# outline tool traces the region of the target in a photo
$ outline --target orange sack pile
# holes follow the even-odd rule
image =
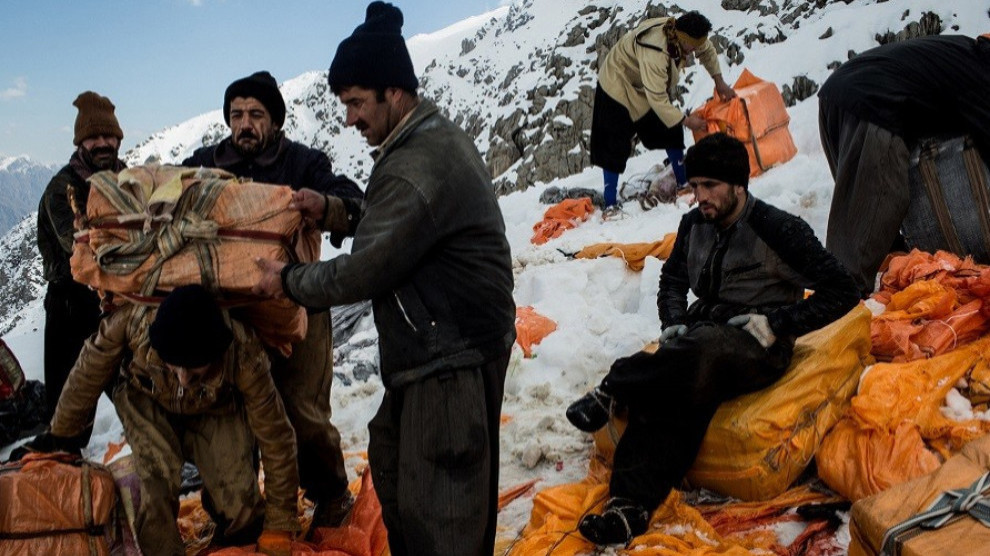
[[[565,231],[575,227],[581,222],[585,221],[595,210],[590,198],[583,197],[576,199],[565,199],[559,203],[548,208],[544,215],[544,219],[533,227],[534,234],[531,239],[532,244],[541,245],[554,238],[558,237]]]

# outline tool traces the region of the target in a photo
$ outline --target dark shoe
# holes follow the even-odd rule
[[[575,427],[584,432],[593,432],[603,427],[609,419],[614,398],[596,388],[571,404],[566,411],[566,417]]]
[[[310,528],[310,534],[318,527],[331,528],[336,528],[340,526],[346,518],[350,511],[354,503],[354,499],[349,491],[345,490],[344,493],[336,498],[328,500],[319,500],[314,503],[313,519]]]
[[[618,544],[627,545],[633,538],[646,532],[649,521],[649,512],[642,506],[627,499],[613,498],[606,504],[606,508],[602,515],[591,514],[584,517],[580,522],[578,527],[581,534],[587,539],[597,545]]]

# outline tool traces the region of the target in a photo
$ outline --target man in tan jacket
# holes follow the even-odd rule
[[[217,525],[214,544],[240,545],[258,542],[258,550],[267,554],[286,554],[294,531],[298,531],[297,512],[298,480],[295,437],[269,371],[269,361],[261,344],[251,329],[230,318],[203,287],[196,285],[179,287],[156,309],[128,303],[101,321],[99,331],[85,344],[63,390],[49,431],[28,445],[36,451],[69,450],[79,446],[75,439],[92,421],[99,395],[108,383],[117,379],[113,400],[134,456],[142,493],[136,519],[137,539],[144,554],[181,555],[186,552],[176,524],[183,461],[195,462],[203,479],[203,504]],[[265,500],[260,495],[257,477],[256,442],[265,468]]]
[[[594,105],[590,145],[591,163],[603,169],[604,178],[605,216],[613,215],[618,211],[617,194],[618,179],[631,153],[632,139],[635,135],[649,149],[665,148],[679,185],[686,183],[683,165],[684,140],[682,127],[701,129],[706,124],[701,117],[686,115],[671,103],[671,98],[675,96],[680,72],[686,65],[688,55],[694,54],[714,80],[717,94],[725,100],[737,96],[722,77],[716,51],[708,37],[712,27],[710,21],[697,11],[690,11],[678,17],[648,19],[620,38],[601,63]]]

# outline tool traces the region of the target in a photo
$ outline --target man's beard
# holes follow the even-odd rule
[[[738,205],[739,201],[738,197],[732,194],[729,198],[729,202],[724,206],[716,208],[716,211],[712,217],[702,211],[702,216],[708,221],[718,223],[722,223],[727,217],[734,213]]]
[[[87,165],[96,170],[106,170],[111,169],[115,166],[118,156],[118,149],[108,146],[106,147],[96,147],[91,150],[85,149],[81,149],[83,158]]]
[[[246,158],[252,158],[256,156],[266,149],[273,142],[275,135],[275,131],[259,139],[253,132],[245,131],[239,135],[235,141],[232,141],[232,147],[237,153]],[[241,145],[240,140],[245,138],[254,138],[257,140],[247,146]]]

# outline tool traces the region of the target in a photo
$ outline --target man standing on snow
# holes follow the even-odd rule
[[[112,398],[135,459],[141,494],[135,522],[138,544],[145,555],[184,555],[186,550],[177,526],[182,463],[188,459],[196,464],[204,481],[203,504],[217,526],[213,541],[220,546],[258,543],[258,551],[271,555],[288,555],[293,532],[300,530],[297,518],[298,479],[295,440],[280,397],[276,394],[267,356],[254,332],[228,316],[201,285],[176,287],[155,310],[135,304],[124,305],[102,321],[98,333],[85,343],[60,399],[49,431],[37,437],[26,446],[35,452],[78,451],[77,435],[88,425],[102,390],[120,375]],[[259,492],[257,454],[259,446],[265,473],[265,497]]]
[[[688,55],[695,53],[715,82],[717,94],[724,99],[736,97],[735,91],[723,80],[715,48],[707,37],[712,27],[708,19],[696,11],[690,11],[675,19],[671,17],[647,19],[633,30],[622,36],[602,61],[598,76],[599,80],[594,103],[590,148],[591,163],[603,169],[604,181],[605,217],[618,213],[617,189],[619,176],[625,169],[635,135],[647,149],[665,148],[679,186],[686,183],[682,162],[684,143],[683,127],[702,129],[706,124],[700,117],[685,115],[670,102],[676,93],[680,72],[686,65]]]
[[[607,424],[614,403],[628,407],[628,426],[617,444],[610,483],[610,498],[602,515],[587,515],[578,525],[583,536],[597,544],[625,543],[646,530],[651,512],[666,499],[671,489],[680,483],[694,461],[712,416],[723,401],[772,385],[788,368],[796,338],[838,319],[856,305],[858,298],[852,277],[820,243],[804,221],[754,198],[748,193],[749,159],[743,143],[721,132],[704,138],[686,152],[685,170],[698,204],[682,218],[673,250],[661,271],[658,304],[662,326],[661,345],[655,354],[640,353],[616,361],[598,388],[569,406],[566,417],[580,430],[592,432]],[[699,298],[688,307],[687,299],[689,290]],[[815,291],[805,300],[805,288]]]
[[[297,192],[295,203],[305,216],[315,218],[328,231],[355,235],[352,251],[328,261],[297,265],[258,261],[267,274],[255,289],[260,294],[285,295],[303,305],[321,307],[371,299],[379,338],[382,378],[386,389],[381,407],[370,424],[369,460],[393,555],[491,555],[495,537],[499,450],[498,433],[504,383],[510,349],[515,337],[511,261],[504,223],[487,169],[471,138],[416,93],[418,81],[401,32],[403,14],[391,4],[375,1],[368,6],[365,22],[340,44],[327,75],[330,87],[347,109],[347,125],[357,127],[375,151],[364,204],[307,190]]]
[[[91,91],[80,93],[73,103],[79,110],[75,121],[73,144],[77,147],[68,163],[49,182],[39,204],[37,230],[37,241],[43,264],[44,277],[48,284],[45,298],[44,373],[48,415],[53,414],[66,379],[86,339],[97,330],[101,313],[99,295],[87,286],[74,281],[71,274],[70,263],[74,240],[76,214],[85,215],[89,190],[88,178],[96,172],[107,170],[118,172],[127,167],[117,156],[123,132],[114,113],[115,107],[109,99]],[[89,428],[83,441],[88,442]]]
[[[222,168],[238,176],[265,183],[290,185],[293,189],[310,188],[325,194],[360,201],[363,193],[350,179],[334,174],[330,160],[324,152],[287,139],[281,129],[286,115],[286,105],[275,80],[268,71],[260,71],[229,84],[224,95],[223,114],[232,134],[216,145],[198,149],[181,165]],[[323,527],[334,527],[340,524],[350,507],[351,501],[338,431],[330,421],[332,411],[330,400],[333,373],[331,320],[327,306],[314,306],[308,312],[307,337],[293,346],[292,355],[287,358],[274,350],[269,350],[273,377],[283,399],[297,437],[301,485],[315,505],[313,525]],[[344,236],[331,236],[332,243],[338,247]]]
[[[835,183],[825,244],[852,273],[863,297],[874,291],[876,273],[889,251],[902,249],[901,225],[911,203],[908,173],[910,164],[909,156],[919,139],[938,136],[952,137],[970,134],[985,163],[990,161],[990,34],[976,39],[958,35],[920,37],[867,50],[840,66],[825,82],[818,93],[820,105],[819,121],[821,140]]]

